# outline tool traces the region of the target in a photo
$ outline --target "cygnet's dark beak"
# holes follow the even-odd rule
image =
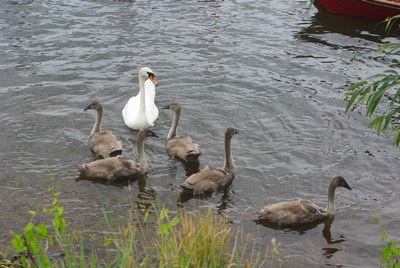
[[[343,187],[349,190],[352,190],[350,186],[349,186],[347,182],[344,182],[344,183]]]
[[[158,138],[159,137],[156,133],[152,131],[152,137],[157,137]]]
[[[88,105],[88,106],[84,108],[84,111],[86,111],[90,109],[91,109],[91,104]]]
[[[169,103],[168,105],[161,108],[162,109],[169,109],[170,107]]]

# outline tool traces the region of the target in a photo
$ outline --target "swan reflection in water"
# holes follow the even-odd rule
[[[270,228],[276,230],[281,230],[285,232],[291,232],[295,231],[300,235],[304,235],[307,231],[315,228],[321,224],[325,225],[322,231],[322,235],[326,241],[326,243],[331,246],[320,248],[324,251],[323,255],[327,258],[333,257],[335,253],[342,249],[332,246],[346,241],[346,240],[342,234],[339,239],[333,239],[332,237],[331,228],[334,218],[330,218],[330,219],[323,221],[316,222],[295,226],[290,227],[286,227],[278,225],[271,223],[262,222],[256,223],[265,227]]]
[[[328,244],[334,244],[343,242],[346,239],[340,239],[336,240],[332,239],[332,237],[330,229],[334,219],[332,217],[331,219],[301,225],[288,227],[286,226],[281,226],[276,224],[264,222],[256,223],[263,226],[269,228],[276,230],[281,230],[287,232],[292,232],[294,231],[301,235],[305,234],[307,231],[315,228],[319,225],[324,223],[324,227],[322,231],[323,236]]]
[[[217,206],[216,206],[218,210],[216,211],[220,214],[227,209],[229,205],[233,205],[232,203],[232,199],[230,195],[231,193],[231,186],[230,186],[221,191],[218,193],[212,193],[210,192],[205,194],[199,195],[195,195],[182,191],[178,197],[177,204],[178,207],[181,208],[183,207],[183,204],[191,200],[192,199],[197,199],[206,200],[212,196],[218,194],[216,195],[220,194],[221,196],[220,200]]]
[[[146,188],[147,178],[147,174],[144,175],[131,177],[129,178],[121,178],[116,180],[94,179],[92,178],[88,179],[81,175],[74,180],[76,181],[87,180],[93,183],[98,184],[112,185],[118,187],[131,187],[133,183],[137,182],[138,189],[137,196],[136,200],[132,201],[132,205],[136,202],[137,209],[140,213],[145,213],[154,206],[154,201],[157,196],[156,191],[152,189]],[[131,210],[134,210],[133,206]]]

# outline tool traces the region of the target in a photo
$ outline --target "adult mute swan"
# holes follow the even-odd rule
[[[200,150],[199,145],[188,136],[177,136],[177,127],[179,120],[181,112],[181,106],[179,102],[174,101],[161,109],[171,109],[175,113],[172,125],[169,131],[167,138],[167,151],[170,157],[177,158],[183,162],[187,162],[198,161],[200,154]]]
[[[269,205],[257,212],[253,220],[257,222],[263,222],[281,226],[297,226],[326,220],[333,219],[335,210],[334,203],[334,198],[336,187],[342,187],[351,190],[351,188],[342,176],[334,176],[331,180],[328,190],[328,205],[326,209],[322,208],[307,200],[287,201]]]
[[[224,147],[225,145],[225,162],[223,168],[211,168],[207,166],[201,171],[190,176],[181,184],[181,186],[185,192],[195,195],[200,195],[218,191],[222,190],[226,187],[231,184],[234,178],[235,174],[235,168],[231,152],[231,140],[234,135],[238,133],[236,129],[231,127],[226,129],[225,134]]]
[[[89,138],[89,145],[91,150],[93,154],[102,158],[113,157],[122,154],[122,144],[119,138],[118,138],[109,131],[101,131],[101,127],[103,112],[103,108],[102,103],[96,100],[90,103],[84,110],[85,111],[91,109],[96,110],[97,114],[95,122]]]
[[[137,138],[138,163],[123,156],[119,155],[116,157],[107,158],[94,161],[87,164],[83,164],[78,166],[78,170],[80,171],[80,175],[87,179],[104,179],[108,180],[113,181],[120,178],[133,177],[143,175],[147,173],[149,168],[147,160],[145,155],[144,148],[144,140],[148,137],[159,137],[151,130],[147,128],[139,130]]]
[[[154,102],[155,96],[155,87],[158,83],[155,78],[153,71],[148,67],[144,67],[139,70],[138,79],[139,77],[139,93],[135,96],[130,98],[123,109],[122,114],[125,125],[130,128],[136,130],[143,128],[147,128],[154,125],[154,121],[158,118],[159,112],[157,107]]]

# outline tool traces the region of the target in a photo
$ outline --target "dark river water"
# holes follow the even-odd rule
[[[379,267],[381,225],[370,221],[375,213],[383,220],[392,238],[399,238],[400,220],[399,168],[400,152],[386,135],[377,136],[359,111],[344,114],[343,91],[351,83],[384,70],[395,58],[375,53],[381,40],[396,40],[395,36],[387,37],[378,22],[317,13],[315,8],[308,9],[309,1],[152,1],[2,0],[0,5],[0,237],[3,245],[30,220],[29,210],[39,211],[48,204],[52,194],[47,191],[52,176],[70,228],[96,234],[104,231],[103,211],[106,206],[114,217],[122,217],[132,202],[140,209],[151,201],[176,211],[181,206],[210,208],[226,216],[267,247],[273,237],[280,243],[284,267]],[[94,160],[88,146],[88,137],[94,122],[94,112],[83,112],[83,108],[94,99],[102,100],[105,110],[103,129],[110,130],[122,139],[126,157],[134,153],[126,139],[136,142],[136,132],[124,127],[121,111],[128,99],[138,92],[137,72],[141,66],[148,66],[155,72],[158,82],[156,103],[160,108],[173,100],[181,101],[183,111],[178,131],[182,134],[189,134],[200,144],[202,151],[200,166],[221,166],[223,162],[223,134],[226,127],[234,126],[241,132],[233,138],[232,149],[237,175],[229,191],[203,199],[178,200],[181,190],[179,185],[187,176],[182,164],[169,159],[165,151],[165,139],[172,121],[172,111],[161,110],[153,130],[161,137],[146,140],[145,148],[151,169],[146,180],[127,185],[75,180],[78,174],[76,165]],[[303,231],[277,230],[252,223],[249,218],[261,207],[270,203],[298,198],[311,199],[322,206],[326,205],[328,182],[336,174],[344,176],[354,190],[338,189],[336,196],[336,218],[327,232],[322,225]]]

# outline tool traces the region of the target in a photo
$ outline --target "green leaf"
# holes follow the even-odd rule
[[[104,236],[104,247],[106,247],[111,243],[113,239],[110,237]]]
[[[24,230],[24,234],[28,233],[30,231],[34,228],[34,224],[31,222],[30,222],[25,226]]]
[[[27,246],[29,250],[32,254],[37,255],[40,253],[41,249],[41,247],[36,237],[32,232],[32,235],[29,235],[29,239],[27,235],[26,239],[27,241]]]
[[[31,210],[28,211],[28,212],[32,217],[36,216],[36,212]]]
[[[48,237],[49,245],[52,246],[54,245],[54,240],[52,235],[49,235]]]
[[[168,216],[168,215],[170,211],[168,208],[165,208],[161,210],[160,215],[160,219],[163,219]]]
[[[23,267],[29,267],[27,262],[26,257],[27,256],[23,255],[21,257],[21,262]]]
[[[19,253],[25,251],[27,249],[25,245],[24,241],[21,235],[19,234],[15,234],[13,239],[12,241],[12,245],[16,253]]]
[[[39,225],[35,227],[35,230],[37,234],[40,237],[38,238],[42,238],[42,239],[47,237],[47,227],[42,223],[40,224]]]
[[[165,223],[167,224],[162,224],[157,230],[157,234],[160,235],[169,235],[170,233],[169,231],[170,227],[169,223]]]
[[[395,244],[394,246],[393,244],[392,251],[396,256],[400,256],[400,252],[397,246]]]
[[[395,136],[395,144],[398,146],[400,143],[400,132],[399,130]]]
[[[387,87],[383,87],[378,90],[372,94],[368,104],[367,105],[367,110],[366,115],[369,116],[370,116],[375,112],[376,108],[380,102],[381,99],[384,94],[388,89]]]
[[[345,112],[349,112],[348,111],[353,105],[355,101],[361,92],[363,88],[364,85],[368,83],[366,81],[362,81],[357,83],[356,83],[349,87],[345,95],[346,99],[348,97],[346,96],[351,96],[350,100],[348,102]]]
[[[382,249],[382,251],[381,264],[385,263],[387,261],[390,250],[389,250],[388,246],[383,246]]]
[[[179,215],[175,216],[170,222],[170,224],[172,227],[179,223],[180,220]]]
[[[47,257],[40,255],[39,254],[38,259],[39,267],[42,268],[51,267],[51,263],[49,259]]]
[[[374,120],[371,120],[368,127],[373,128],[376,130],[378,135],[380,134],[382,123],[384,119],[384,117],[382,116],[377,116],[372,119]]]
[[[397,16],[393,16],[386,19],[385,20],[384,22],[386,22],[386,30],[385,28],[386,33],[389,33],[394,25],[395,25],[397,19],[398,20],[400,17],[400,15],[395,15]]]

